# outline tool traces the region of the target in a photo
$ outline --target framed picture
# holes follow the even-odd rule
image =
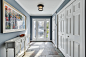
[[[2,33],[6,33],[13,32],[26,30],[26,16],[24,15],[12,6],[5,1],[2,1],[3,4],[2,9],[2,16],[3,14],[2,19]]]

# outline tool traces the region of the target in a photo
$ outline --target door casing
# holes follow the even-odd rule
[[[36,19],[32,19],[32,34],[33,32],[33,24],[34,26],[33,21],[36,21],[36,27],[37,25],[36,32],[37,30],[36,35],[36,39],[34,40],[33,37],[33,33],[32,36],[32,41],[45,41],[50,41],[50,31],[51,33],[50,28],[50,19],[48,18],[42,18],[38,19],[40,18],[34,18]],[[38,32],[37,34],[38,30],[38,21],[44,21],[44,31],[45,29],[44,35],[44,39],[38,39]],[[49,39],[46,39],[46,21],[49,21]]]

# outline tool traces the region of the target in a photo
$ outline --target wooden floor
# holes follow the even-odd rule
[[[56,48],[55,47],[53,43],[51,42],[31,42],[30,46],[31,45],[30,49],[29,47],[24,57],[64,57],[60,51]]]

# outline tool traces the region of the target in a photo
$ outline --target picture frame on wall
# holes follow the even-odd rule
[[[7,33],[11,32],[22,31],[26,30],[26,16],[20,12],[8,3],[7,2],[3,0],[2,3],[2,21],[1,19],[2,25],[2,33]]]

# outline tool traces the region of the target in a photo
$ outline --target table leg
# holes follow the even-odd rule
[[[6,57],[8,57],[8,49],[6,47]]]
[[[15,57],[15,47],[14,49],[14,57]]]

